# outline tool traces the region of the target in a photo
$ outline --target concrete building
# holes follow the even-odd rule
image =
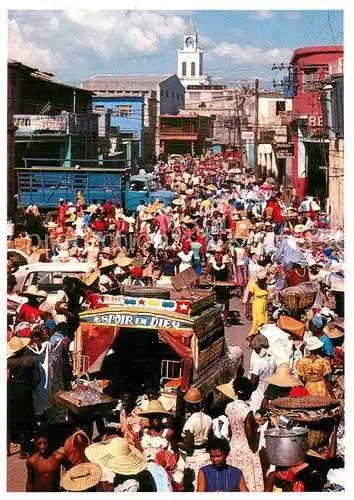
[[[288,128],[286,122],[286,117],[291,116],[292,104],[292,100],[283,98],[283,93],[277,92],[260,92],[259,96],[258,115],[258,128],[259,132],[258,161],[260,177],[264,178],[271,176],[279,180],[280,185],[289,183],[289,172],[291,167],[292,149],[288,147],[289,143],[288,138]]]
[[[39,167],[45,166],[50,167],[73,166],[72,162],[78,163],[82,160],[81,166],[90,166],[90,160],[97,160],[98,117],[92,113],[92,97],[91,92],[69,85],[55,79],[54,75],[25,65],[18,61],[8,60],[8,189],[9,213],[13,213],[14,206],[13,197],[17,190],[14,168],[35,165]]]
[[[132,162],[146,162],[159,155],[159,116],[166,114],[176,115],[180,109],[184,109],[185,90],[178,77],[173,74],[143,74],[139,75],[127,75],[109,76],[101,75],[95,76],[83,83],[82,87],[94,93],[93,99],[94,107],[109,108],[113,110],[111,117],[111,126],[118,126],[121,134],[131,135],[131,148],[136,143],[138,147],[138,151],[132,155]]]
[[[199,37],[193,20],[191,17],[184,34],[183,47],[178,49],[178,75],[182,83],[187,90],[189,85],[208,85],[211,79],[204,75],[203,58],[204,49],[199,44]]]
[[[181,154],[200,154],[206,152],[207,140],[210,136],[211,132],[211,119],[208,117],[203,117],[196,114],[184,112],[176,116],[172,115],[160,115],[160,154],[167,155],[172,153]]]
[[[229,87],[225,85],[211,85],[207,86],[189,86],[186,95],[186,110],[205,116],[211,117],[213,125],[212,136],[212,149],[215,153],[224,151],[230,148],[235,148],[240,149],[244,148],[246,143],[242,136],[242,132],[247,131],[250,126],[254,112],[254,98],[252,94],[252,89],[244,88]],[[248,165],[248,156],[244,154],[244,166]]]
[[[331,227],[340,227],[344,228],[344,59],[342,57],[337,60],[329,64],[329,77],[328,82],[324,89],[326,98],[325,131],[327,132],[329,140],[329,159],[328,178],[329,200],[329,218]]]
[[[322,98],[323,94],[323,85],[329,74],[329,64],[343,56],[343,46],[313,46],[296,49],[293,54],[290,63],[293,77],[292,88],[293,86],[292,135],[291,140],[294,144],[294,157],[292,161],[292,184],[296,189],[298,195],[301,199],[306,195],[318,197],[324,206],[328,196],[328,185],[326,171],[329,161],[329,140],[325,133],[323,125],[324,111]]]

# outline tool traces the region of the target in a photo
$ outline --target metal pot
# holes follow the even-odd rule
[[[308,448],[308,428],[297,427],[290,430],[286,429],[267,429],[265,432],[266,448],[269,461],[274,465],[279,466],[295,466],[301,463],[306,459]]]

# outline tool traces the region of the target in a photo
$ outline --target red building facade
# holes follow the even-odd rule
[[[307,47],[296,49],[293,54],[290,63],[293,75],[292,138],[294,145],[294,156],[292,160],[292,184],[295,188],[298,196],[302,198],[306,195],[317,197],[324,202],[328,195],[328,185],[326,175],[326,165],[328,165],[328,140],[325,136],[324,129],[324,103],[322,99],[324,82],[329,78],[328,64],[343,56],[343,46],[318,46],[316,47]]]

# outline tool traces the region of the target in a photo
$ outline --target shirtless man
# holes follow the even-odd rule
[[[60,473],[62,464],[68,470],[72,465],[64,454],[57,451],[53,451],[50,447],[49,440],[49,434],[47,430],[39,428],[35,436],[35,444],[37,452],[27,459],[26,465],[27,467],[27,475],[26,492],[59,492],[60,488]]]

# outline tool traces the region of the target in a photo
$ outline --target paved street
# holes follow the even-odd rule
[[[231,319],[231,322],[236,322],[237,317],[237,323],[226,329],[226,334],[229,344],[238,345],[244,350],[244,359],[246,374],[249,367],[250,352],[247,341],[245,339],[250,328],[250,322],[244,318],[244,306],[240,300],[236,298],[231,301],[231,311],[235,311],[235,320]],[[26,461],[18,459],[19,451],[19,446],[13,447],[11,449],[12,456],[7,459],[8,474],[7,475],[7,492],[21,492],[25,491],[26,479]]]

